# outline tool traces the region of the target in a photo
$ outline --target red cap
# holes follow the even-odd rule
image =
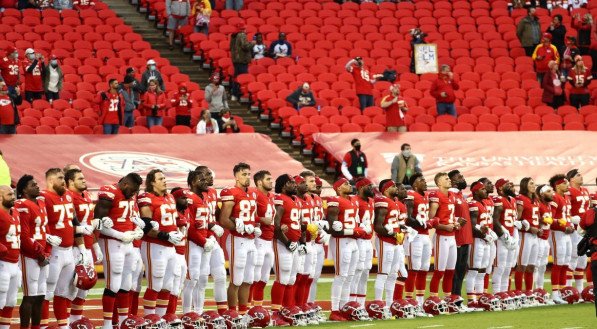
[[[336,191],[338,188],[344,184],[350,182],[345,178],[340,178],[340,179],[336,181],[333,185],[333,189]]]
[[[315,179],[316,186],[320,186],[321,187],[323,185],[322,181],[319,176],[316,176]]]
[[[381,188],[380,192],[383,194],[386,190],[392,187],[396,186],[394,181],[390,180],[391,181],[386,182]]]
[[[547,39],[551,41],[552,39],[552,35],[549,33],[544,33],[542,37],[543,39]]]
[[[219,82],[220,80],[220,74],[218,72],[214,72],[210,77],[209,79],[211,83]]]
[[[237,31],[240,32],[246,30],[246,26],[244,22],[241,22],[236,24]]]
[[[362,188],[363,187],[371,185],[372,183],[369,179],[365,178],[362,178],[356,182],[356,189],[358,190]]]
[[[186,197],[186,195],[187,191],[184,189],[179,189],[172,193],[172,194],[175,199]]]
[[[305,180],[302,176],[298,175],[294,176],[293,178],[296,184],[300,184],[304,182],[305,182]]]
[[[181,83],[183,84],[179,85],[178,90],[179,88],[179,92],[180,92],[184,89],[186,91],[188,90],[187,85],[185,83]]]
[[[477,191],[485,187],[485,185],[483,183],[479,182],[474,182],[471,186],[471,193],[475,193]]]
[[[17,49],[13,46],[9,46],[4,50],[6,50],[6,54],[8,55],[13,53],[17,51]]]
[[[498,190],[504,186],[505,185],[509,183],[509,181],[507,179],[501,178],[497,180],[495,184],[495,188]]]

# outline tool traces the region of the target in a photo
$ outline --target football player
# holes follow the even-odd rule
[[[495,187],[497,191],[498,195],[493,198],[496,209],[499,208],[500,216],[499,220],[493,223],[499,236],[499,240],[497,242],[495,268],[492,277],[492,292],[495,293],[508,291],[511,268],[515,265],[516,255],[518,248],[518,230],[515,230],[516,210],[514,184],[506,179],[501,178],[496,181]]]
[[[87,184],[84,175],[80,169],[71,169],[65,172],[65,179],[67,187],[71,194],[76,216],[82,225],[92,225],[93,213],[95,205],[87,191]],[[92,250],[95,255],[95,263],[101,263],[103,259],[103,255],[100,248],[95,235],[83,235],[86,251],[88,259],[93,259]],[[71,314],[69,318],[69,322],[73,322],[82,318],[83,308],[88,291],[79,288],[76,298],[72,302]]]
[[[0,314],[0,328],[7,329],[11,326],[13,310],[17,301],[17,294],[18,290],[21,285],[21,271],[18,266],[20,250],[20,238],[21,232],[20,225],[19,212],[14,207],[16,199],[15,193],[11,187],[4,185],[0,187],[0,282]]]
[[[42,305],[46,291],[46,282],[49,266],[49,253],[45,252],[46,244],[46,232],[47,220],[45,202],[44,198],[40,195],[40,188],[32,175],[24,175],[17,181],[17,201],[15,206],[20,214],[21,236],[21,262],[23,297],[19,310],[21,327],[27,328],[31,325],[32,329],[39,329],[41,321],[41,315]]]
[[[493,183],[489,179],[484,177],[478,180],[485,186],[486,192],[486,197],[483,202],[488,212],[488,214],[491,220],[491,226],[492,230],[491,232],[493,239],[493,241],[489,243],[489,262],[485,272],[483,284],[483,292],[488,294],[489,290],[489,279],[492,274],[493,270],[494,262],[496,255],[496,241],[498,237],[493,230],[493,224],[499,222],[501,215],[501,208],[496,208],[493,199],[492,195],[495,189]],[[501,233],[501,229],[499,232]]]
[[[536,185],[531,177],[526,177],[521,180],[519,194],[516,198],[518,221],[521,221],[521,236],[520,247],[515,274],[515,290],[523,291],[523,277],[526,290],[533,290],[533,275],[536,264],[537,266],[538,242],[539,237],[542,233],[539,227],[539,207],[536,192],[535,194]]]
[[[584,287],[584,271],[587,266],[587,255],[580,256],[579,257],[575,251],[578,244],[582,237],[578,230],[578,224],[574,224],[575,222],[580,220],[588,210],[590,206],[590,195],[588,191],[583,185],[583,176],[576,168],[568,172],[566,176],[570,184],[569,190],[569,194],[571,205],[570,213],[574,226],[577,230],[571,234],[571,238],[573,251],[571,257],[571,262],[568,270],[573,273],[573,280],[570,278],[567,283],[567,286],[573,286],[573,281],[575,284],[578,291],[582,291]]]
[[[536,284],[534,288],[544,288],[544,278],[550,252],[549,238],[550,234],[551,223],[553,223],[553,206],[552,204],[554,192],[550,185],[539,185],[536,190],[536,194],[538,195],[538,199],[540,226],[541,233],[538,240],[538,255],[536,276],[534,280]],[[553,301],[548,301],[549,304],[553,304]]]
[[[269,279],[274,261],[274,255],[272,242],[274,237],[274,229],[273,220],[275,213],[274,194],[270,192],[273,190],[273,182],[271,174],[265,170],[261,170],[254,174],[253,179],[256,187],[257,199],[257,215],[261,232],[260,236],[256,236],[255,243],[257,251],[255,261],[255,275],[252,290],[253,306],[262,306],[263,300],[264,289]]]
[[[323,201],[321,197],[320,198],[323,183],[320,178],[316,176],[315,181],[316,185],[315,192],[311,194],[315,202],[315,206],[313,216],[315,222],[319,226],[318,236],[313,247],[313,252],[316,258],[314,275],[313,278],[313,282],[317,282],[321,275],[322,270],[325,257],[325,252],[324,245],[328,245],[330,237],[330,234],[325,231],[330,228],[326,219],[325,221],[324,214]],[[314,303],[315,301],[317,289],[317,284],[311,284],[308,300],[309,303]]]
[[[145,235],[142,239],[141,251],[148,284],[144,296],[144,314],[156,314],[161,317],[165,315],[174,281],[175,271],[179,271],[176,254],[174,246],[180,243],[184,237],[178,230],[177,223],[177,214],[176,203],[173,196],[168,193],[166,177],[160,169],[153,169],[147,174],[145,192],[138,197],[138,205],[142,223],[136,224],[144,230]],[[138,221],[138,217],[132,220]]]
[[[220,194],[222,205],[219,220],[220,225],[230,231],[226,244],[230,262],[230,282],[228,290],[228,305],[230,310],[236,310],[238,305],[238,312],[243,316],[248,309],[248,302],[251,285],[253,283],[254,269],[255,245],[254,241],[255,231],[260,235],[260,228],[256,226],[255,215],[257,206],[256,199],[256,192],[249,191],[251,174],[249,165],[245,163],[240,163],[234,166],[233,171],[236,183],[234,187],[223,189]]]
[[[470,211],[468,205],[468,200],[463,191],[467,189],[468,185],[466,179],[459,170],[455,169],[448,172],[448,177],[450,178],[452,186],[448,191],[454,195],[456,203],[455,206],[455,218],[462,218],[463,227],[455,232],[455,238],[457,246],[457,257],[452,290],[452,295],[461,296],[462,292],[462,285],[467,271],[470,247],[474,243],[473,230],[470,221]],[[473,311],[467,308],[462,302],[460,307],[463,312]]]
[[[356,225],[358,213],[358,203],[350,199],[349,193],[353,190],[347,179],[342,178],[334,183],[333,187],[338,196],[329,198],[327,204],[327,219],[331,232],[332,238],[330,242],[330,250],[332,258],[334,262],[335,274],[331,289],[331,311],[329,319],[333,321],[348,321],[340,312],[341,307],[349,300],[351,281],[354,276],[358,259],[358,250],[355,238],[363,237],[365,234],[364,230]]]
[[[371,242],[373,229],[374,213],[374,185],[368,178],[360,178],[356,183],[357,195],[353,197],[357,201],[359,210],[358,217],[359,226],[367,233],[361,238],[357,240],[358,256],[358,260],[354,278],[352,282],[350,299],[356,301],[362,306],[364,306],[367,292],[367,282],[372,265],[373,253],[373,247]]]
[[[112,320],[114,309],[116,305],[120,324],[128,315],[130,303],[129,291],[132,287],[133,281],[132,275],[138,265],[138,253],[132,244],[133,240],[140,240],[143,236],[143,230],[136,226],[130,218],[138,216],[136,211],[137,205],[137,195],[143,180],[137,173],[130,173],[121,179],[117,184],[102,186],[98,193],[98,200],[93,215],[97,219],[106,221],[112,219],[114,226],[109,228],[104,225],[101,231],[100,242],[104,255],[103,264],[106,283],[102,298],[103,316],[103,329],[112,329]]]
[[[190,212],[188,208],[188,200],[191,196],[191,191],[177,187],[171,190],[171,193],[175,200],[177,212],[178,213],[176,223],[178,230],[182,233],[183,237],[182,241],[175,246],[176,255],[177,261],[176,265],[180,269],[174,271],[175,276],[166,314],[176,314],[177,309],[178,299],[182,292],[183,286],[183,282],[187,275],[187,263],[185,255],[187,248],[187,242],[190,219]]]
[[[567,194],[569,187],[568,181],[563,174],[558,174],[551,177],[548,184],[553,188],[555,192],[552,203],[553,217],[554,219],[551,225],[551,230],[550,245],[553,257],[553,262],[551,275],[552,287],[552,298],[555,303],[559,304],[564,302],[561,298],[560,289],[565,287],[566,283],[566,274],[571,257],[572,251],[571,235],[575,230],[571,221],[570,214],[570,201]]]

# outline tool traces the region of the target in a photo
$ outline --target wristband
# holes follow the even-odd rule
[[[152,230],[152,226],[151,223],[152,219],[148,217],[143,217],[141,218],[145,224],[144,228],[143,229],[144,234],[146,234]]]

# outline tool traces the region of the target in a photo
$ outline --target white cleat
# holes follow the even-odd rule
[[[554,304],[560,305],[562,304],[566,304],[566,302],[560,298],[553,298],[552,300]]]

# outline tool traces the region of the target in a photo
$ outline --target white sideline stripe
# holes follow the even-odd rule
[[[563,327],[565,328],[560,328],[563,329],[580,329],[585,327]]]
[[[375,324],[371,323],[370,324],[366,324],[354,325],[349,326],[350,328],[354,328],[363,327],[375,326]]]
[[[444,325],[440,324],[435,325],[422,326],[416,327],[418,328],[431,328],[444,327]]]
[[[498,327],[489,327],[486,329],[500,329],[513,328],[513,326],[502,326]]]

